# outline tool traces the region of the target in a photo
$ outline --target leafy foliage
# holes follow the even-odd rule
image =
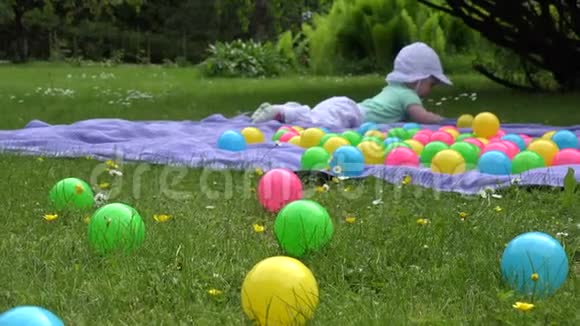
[[[486,38],[493,43],[508,50],[520,59],[519,71],[526,75],[525,80],[534,89],[546,88],[542,83],[546,73],[541,76],[540,83],[534,75],[542,71],[550,73],[552,79],[556,81],[561,90],[576,90],[580,88],[580,65],[577,59],[580,52],[578,45],[580,38],[580,25],[578,21],[580,14],[580,7],[577,0],[510,1],[498,0],[447,0],[443,1],[431,0],[418,0],[431,7],[459,18],[469,26],[479,32]],[[528,85],[517,84],[502,74],[504,69],[496,67],[487,67],[481,64],[478,69],[490,78],[507,86],[522,88]]]
[[[461,51],[473,44],[476,35],[456,19],[419,5],[415,1],[392,0],[336,0],[327,15],[315,15],[312,23],[303,26],[304,33],[308,37],[312,70],[317,73],[355,72],[383,71],[391,65],[395,55],[406,44],[416,41],[428,42],[440,55]]]
[[[277,76],[288,69],[291,64],[271,42],[262,43],[251,41],[236,40],[228,43],[221,42],[209,46],[209,57],[201,65],[204,75],[209,76],[234,77],[268,77]]]

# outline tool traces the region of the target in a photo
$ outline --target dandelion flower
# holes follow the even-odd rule
[[[356,218],[351,216],[347,217],[346,216],[345,220],[347,223],[352,224],[356,222]]]
[[[330,189],[330,187],[326,184],[321,185],[323,186],[317,186],[315,189],[316,192],[320,193],[324,192],[328,192]]]
[[[166,214],[155,214],[153,217],[153,219],[157,222],[161,223],[166,222],[171,218],[171,216]]]
[[[466,212],[461,212],[460,211],[459,216],[462,220],[465,220],[468,216],[469,214]]]
[[[44,158],[43,157],[39,157],[38,156],[37,161],[42,162],[44,161]]]
[[[344,188],[344,192],[351,192],[352,191],[352,187],[348,186]]]
[[[58,215],[56,214],[46,214],[42,217],[47,221],[49,221],[49,222],[54,220],[58,218]]]
[[[422,226],[425,225],[429,224],[429,220],[424,218],[418,218],[416,222],[417,224]]]
[[[91,216],[85,216],[84,221],[87,225],[88,224],[90,223]]]
[[[530,278],[531,278],[531,280],[535,282],[535,281],[539,280],[539,274],[537,273],[533,273]]]
[[[117,163],[111,160],[107,160],[106,162],[105,160],[105,164],[111,169],[118,169],[119,167]]]
[[[255,172],[258,176],[262,176],[264,173],[264,172],[261,168],[257,168],[256,167]]]
[[[76,186],[75,184],[75,190],[76,194],[80,195],[81,194],[84,192],[84,189],[82,185],[81,184],[77,184]]]
[[[332,180],[332,182],[336,183],[340,183],[341,180],[339,178],[335,177],[333,177]]]
[[[218,296],[222,294],[223,292],[217,289],[213,288],[213,289],[208,290],[208,294],[212,296]]]
[[[265,231],[265,227],[263,225],[257,224],[253,224],[253,226],[254,232],[259,233],[261,233]]]
[[[99,188],[103,189],[104,190],[109,189],[110,187],[110,183],[106,182],[103,182],[99,184]]]
[[[412,181],[412,177],[408,175],[405,175],[401,183],[404,185],[407,185],[411,183]]]
[[[523,302],[516,302],[513,306],[512,304],[513,308],[514,308],[520,311],[525,312],[532,310],[535,306],[534,304]]]
[[[501,212],[503,209],[499,206],[497,206],[493,209],[497,212]]]

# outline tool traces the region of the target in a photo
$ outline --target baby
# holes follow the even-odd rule
[[[276,120],[286,124],[303,125],[313,125],[330,128],[358,128],[362,123],[369,122],[380,124],[386,124],[404,121],[410,121],[425,124],[436,124],[449,120],[423,108],[421,97],[427,96],[435,85],[440,84],[452,85],[451,81],[444,75],[440,59],[434,50],[424,43],[418,42],[404,47],[397,55],[394,62],[394,70],[385,77],[388,85],[377,95],[362,102],[358,103],[347,97],[332,97],[318,104],[311,110],[308,106],[293,102],[280,105],[263,104],[256,110],[252,116],[253,123],[259,123],[271,120]]]

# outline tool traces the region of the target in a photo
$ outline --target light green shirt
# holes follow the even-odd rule
[[[414,104],[422,106],[422,101],[414,90],[403,84],[395,83],[389,83],[379,94],[372,98],[367,99],[360,103],[359,105],[365,117],[364,122],[373,122],[379,124],[385,124],[403,121],[405,120],[407,107]]]

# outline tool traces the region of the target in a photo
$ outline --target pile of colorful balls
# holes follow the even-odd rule
[[[409,166],[420,168],[430,168],[433,172],[447,174],[457,174],[472,170],[494,175],[518,174],[533,169],[561,165],[573,165],[580,164],[579,137],[570,130],[551,131],[536,139],[524,134],[506,134],[500,127],[500,121],[494,113],[482,112],[474,117],[470,115],[463,115],[458,120],[457,126],[444,126],[435,131],[426,129],[415,123],[408,123],[402,126],[383,131],[374,123],[365,123],[356,130],[347,130],[339,134],[330,132],[323,128],[310,128],[306,129],[296,126],[283,126],[272,136],[272,141],[288,143],[305,148],[301,158],[301,169],[306,170],[331,170],[335,175],[352,176],[360,175],[366,165]],[[218,147],[230,150],[243,150],[247,144],[265,142],[264,134],[256,127],[247,127],[240,132],[230,131],[224,133],[218,142]],[[238,147],[232,149],[232,139],[237,139]],[[462,133],[460,129],[469,131]]]

